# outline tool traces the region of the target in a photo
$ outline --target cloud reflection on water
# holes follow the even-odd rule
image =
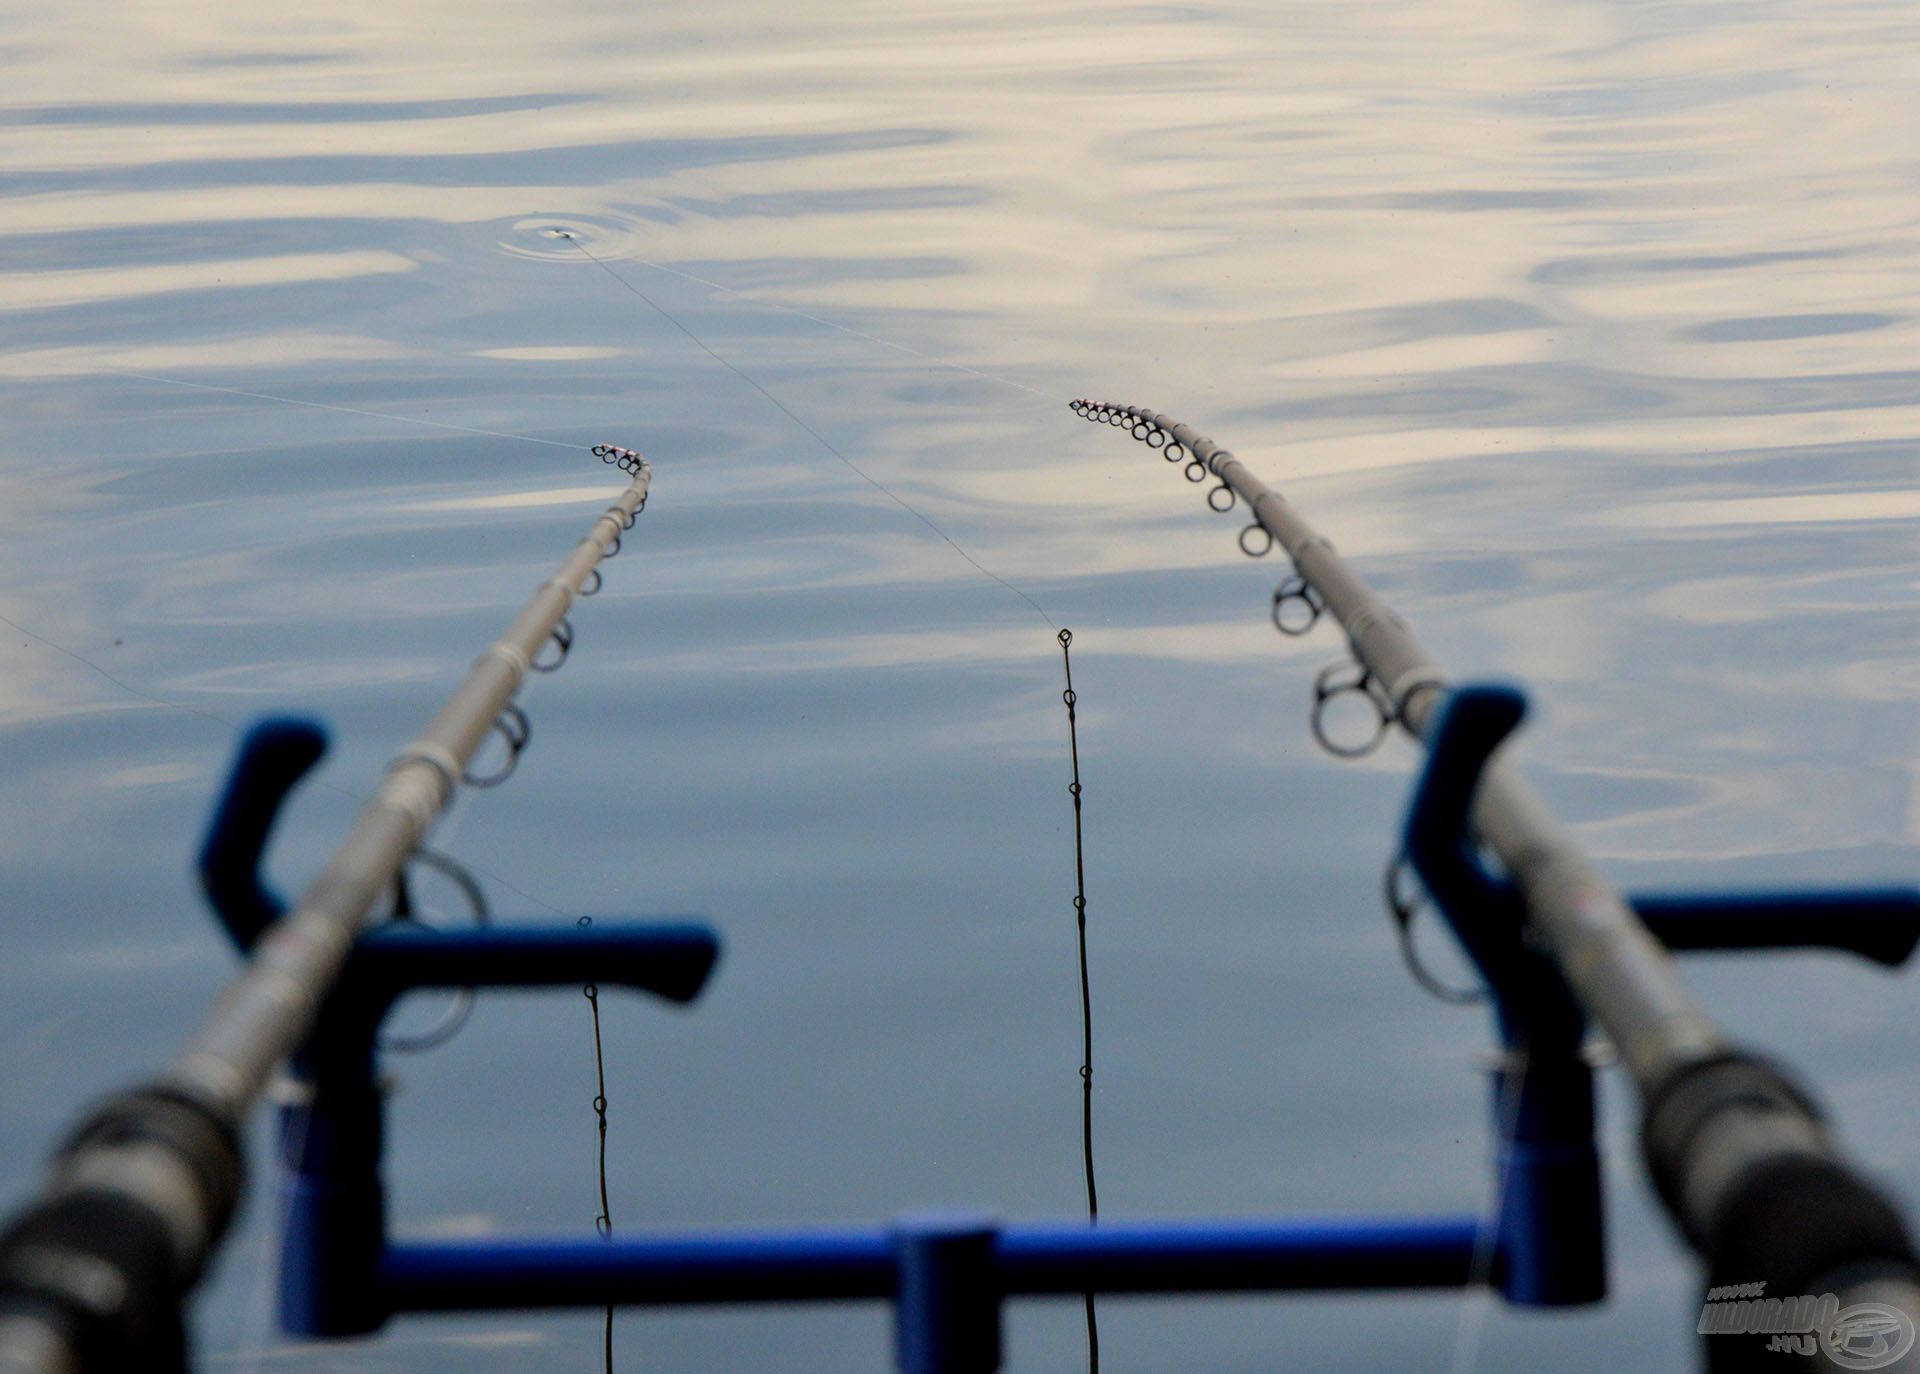
[[[1916,834],[1914,493],[1916,293],[1909,17],[1884,7],[1449,5],[836,5],[338,5],[303,19],[226,1],[116,16],[50,9],[18,17],[0,128],[0,371],[6,615],[101,666],[0,639],[0,710],[15,785],[0,796],[0,868],[17,968],[0,1036],[13,1050],[0,1176],[17,1193],[73,1100],[142,1070],[189,1027],[228,964],[185,875],[230,718],[295,706],[332,719],[340,751],[291,816],[273,860],[289,883],[311,872],[383,763],[580,531],[603,470],[540,443],[624,442],[656,460],[656,496],[600,600],[580,608],[576,662],[532,696],[540,743],[511,787],[468,807],[444,837],[535,911],[706,910],[728,931],[729,961],[709,1003],[685,1018],[614,1004],[617,1214],[667,1221],[870,1216],[936,1198],[1056,1215],[1075,1206],[1057,653],[1044,626],[549,232],[570,225],[606,262],[1078,634],[1102,1030],[1102,1171],[1122,1212],[1465,1207],[1484,1196],[1477,1024],[1410,996],[1372,894],[1411,760],[1403,749],[1343,772],[1306,751],[1304,696],[1334,638],[1280,644],[1264,623],[1271,580],[1165,464],[1064,411],[1088,390],[1188,417],[1281,484],[1460,672],[1526,678],[1540,699],[1520,757],[1611,869],[1634,881],[1910,878]],[[395,1206],[405,1225],[586,1226],[587,1071],[577,999],[499,999],[396,1103]],[[1695,974],[1717,1013],[1811,1069],[1845,1105],[1848,1137],[1919,1196],[1910,1113],[1883,1090],[1920,1070],[1884,1033],[1911,1017],[1900,982],[1764,960]],[[1375,1365],[1436,1364],[1451,1346],[1456,1303],[1114,1304],[1109,1344],[1157,1367],[1264,1368],[1349,1350],[1356,1322]],[[1490,1317],[1483,1368],[1686,1360],[1685,1268],[1617,1140],[1614,1305],[1552,1322]],[[661,1367],[884,1368],[883,1324],[866,1314],[623,1317],[622,1342]],[[366,1349],[274,1351],[277,1366],[510,1371],[594,1354],[588,1321],[406,1323]],[[246,1261],[230,1260],[200,1323],[214,1362],[260,1343]],[[1058,1367],[1077,1355],[1072,1311],[1013,1314],[1014,1367]]]

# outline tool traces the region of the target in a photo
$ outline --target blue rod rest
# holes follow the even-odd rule
[[[313,1336],[361,1335],[380,1328],[390,1312],[374,1279],[386,1244],[386,1197],[380,1170],[384,1143],[384,1099],[376,1075],[377,1029],[399,998],[412,989],[449,987],[624,986],[682,1004],[697,998],[718,959],[719,940],[710,928],[692,921],[599,921],[590,927],[514,926],[451,930],[401,925],[386,925],[361,937],[294,1065],[311,1096],[284,1109],[280,1132],[286,1206],[279,1318],[286,1331]]]
[[[1471,824],[1471,806],[1488,758],[1525,717],[1528,706],[1523,692],[1505,685],[1468,685],[1448,693],[1428,733],[1428,753],[1416,783],[1403,825],[1403,842],[1408,861],[1490,985],[1505,981],[1517,947],[1517,931],[1525,911],[1514,885],[1487,869]]]
[[[1410,862],[1492,993],[1503,1037],[1511,1049],[1525,1052],[1526,1071],[1496,1088],[1495,1113],[1503,1151],[1502,1251],[1507,1261],[1504,1291],[1512,1301],[1552,1303],[1604,1296],[1604,1249],[1590,1069],[1579,1059],[1582,1018],[1557,969],[1523,940],[1524,905],[1512,882],[1488,869],[1471,823],[1472,802],[1487,760],[1526,716],[1526,699],[1518,689],[1501,685],[1466,685],[1450,693],[1433,719],[1426,759],[1405,821],[1404,844]],[[1904,963],[1920,941],[1920,892],[1909,886],[1812,891],[1640,894],[1627,899],[1653,933],[1675,951],[1825,948],[1851,952],[1891,967]]]
[[[223,790],[212,815],[198,855],[197,872],[205,895],[239,950],[248,952],[261,933],[287,910],[287,903],[265,883],[260,872],[262,854],[281,806],[292,787],[323,757],[329,744],[326,730],[317,720],[290,716],[262,718],[243,735]]]
[[[1598,1301],[1606,1292],[1604,1225],[1591,1070],[1583,1056],[1584,1018],[1554,964],[1523,940],[1524,904],[1512,883],[1488,870],[1471,822],[1472,803],[1488,759],[1525,717],[1527,701],[1518,689],[1502,685],[1468,685],[1448,693],[1428,733],[1429,749],[1402,828],[1406,856],[1490,990],[1507,1056],[1495,1079],[1492,1110],[1499,1148],[1501,1291],[1516,1304],[1554,1306]]]
[[[288,1207],[281,1281],[281,1323],[292,1332],[339,1335],[375,1330],[388,1315],[374,1281],[386,1237],[386,1201],[380,1170],[384,1141],[384,1104],[375,1073],[378,1028],[399,998],[412,989],[599,985],[627,987],[677,1003],[692,1002],[703,989],[719,956],[719,937],[699,922],[602,920],[586,927],[526,924],[444,929],[397,922],[368,931],[358,940],[293,1064],[309,1095],[283,1110],[281,1135]],[[278,716],[260,721],[245,733],[202,842],[197,867],[203,889],[229,936],[244,954],[287,909],[287,902],[261,878],[263,852],[289,790],[324,756],[328,737],[317,721]]]
[[[1879,887],[1631,894],[1627,900],[1652,933],[1672,950],[1682,952],[1802,948],[1847,951],[1888,967],[1901,967],[1920,944],[1920,887],[1894,885]],[[1510,883],[1487,870],[1469,825],[1472,796],[1487,757],[1525,716],[1525,695],[1511,687],[1474,685],[1454,692],[1436,719],[1427,765],[1417,786],[1406,829],[1406,853],[1427,890],[1446,913],[1475,909],[1495,914],[1500,922],[1522,918],[1518,895]],[[1501,954],[1483,945],[1467,947],[1477,964]]]

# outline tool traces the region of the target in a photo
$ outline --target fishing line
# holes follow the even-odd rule
[[[154,705],[195,715],[229,729],[237,728],[231,721],[201,708],[155,696],[126,682],[94,661],[0,614],[0,622],[81,664],[129,694]]]
[[[1014,389],[1050,401],[1052,394],[1003,376],[970,367],[923,351],[906,344],[871,334],[828,318],[758,296],[665,264],[638,257],[625,260],[731,295],[758,307],[792,315],[855,337],[917,358],[932,366],[962,373]],[[556,230],[566,238],[572,236]]]
[[[1491,1284],[1515,1151],[1506,1144],[1515,1137],[1530,1060],[1525,1046],[1506,1050],[1500,1063],[1501,1113],[1503,1124],[1495,1147],[1500,1151],[1494,1196],[1485,1221],[1476,1233],[1468,1284],[1457,1318],[1450,1374],[1470,1374],[1476,1365],[1486,1313],[1492,1304]]]
[[[681,332],[705,354],[759,394],[847,468],[933,532],[975,570],[1020,598],[1054,630],[1060,628],[1032,596],[1005,578],[987,568],[935,522],[859,466],[840,449],[758,381],[705,343],[701,338],[664,307],[589,250],[567,230],[554,230],[611,278]]]
[[[460,425],[301,399],[104,367],[98,367],[97,371],[110,375],[196,390],[230,395],[450,431],[484,437],[511,439],[537,445],[576,450],[579,445],[518,434]]]
[[[600,1211],[595,1220],[595,1229],[604,1241],[612,1236],[607,1166],[608,1106],[602,1033],[597,984],[589,982],[582,989],[590,1009],[596,1076],[596,1096],[591,1101],[597,1124],[598,1146],[598,1189]],[[604,1310],[603,1341],[603,1368],[606,1374],[611,1374],[612,1368],[614,1307],[610,1303]],[[583,929],[592,926],[592,917],[582,915],[575,923]]]
[[[1313,737],[1328,753],[1347,760],[1362,757],[1380,745],[1395,722],[1405,724],[1407,708],[1419,693],[1443,687],[1438,677],[1420,677],[1389,692],[1361,659],[1353,632],[1349,629],[1350,656],[1322,670],[1315,679],[1310,726]],[[1477,1362],[1515,1152],[1512,1147],[1523,1102],[1530,1061],[1526,1046],[1507,1048],[1498,1064],[1496,1115],[1499,1121],[1494,1195],[1475,1234],[1468,1281],[1454,1332],[1451,1374],[1469,1374]],[[1225,451],[1213,449],[1213,462],[1188,449],[1162,415],[1081,397],[1070,408],[1083,419],[1120,428],[1182,469],[1188,481],[1198,483],[1213,475],[1219,482],[1207,492],[1207,505],[1218,514],[1233,511],[1238,497],[1213,464]],[[1453,988],[1433,976],[1420,959],[1411,934],[1417,900],[1401,892],[1405,855],[1396,855],[1386,867],[1384,893],[1406,964],[1418,983],[1443,1001],[1456,1005],[1481,1000],[1478,990]],[[1276,630],[1292,639],[1307,635],[1329,610],[1327,601],[1296,563],[1272,593],[1271,617]],[[1329,704],[1352,695],[1372,711],[1372,720],[1362,736],[1346,739],[1328,725]],[[1254,521],[1239,532],[1238,545],[1249,558],[1263,558],[1279,544],[1256,512]]]
[[[229,732],[241,729],[237,722],[203,708],[157,696],[127,682],[85,656],[1,614],[0,622],[79,663],[127,693],[154,706],[195,716],[220,726]],[[520,888],[477,864],[471,866],[474,870],[518,896],[554,914],[561,914],[561,908]],[[315,785],[355,801],[361,800],[360,795],[324,778],[315,780]]]
[[[1092,1125],[1093,1056],[1091,1001],[1087,952],[1082,800],[1077,744],[1076,695],[1072,686],[1070,654],[1071,631],[1058,625],[1030,594],[982,564],[939,525],[853,461],[844,451],[740,367],[716,351],[675,315],[593,253],[571,233],[557,228],[554,232],[672,326],[710,358],[747,385],[861,479],[927,527],[978,572],[1024,601],[1056,634],[1062,650],[1072,772],[1076,889],[1073,902],[1077,930],[1083,1054],[1079,1074],[1082,1085],[1082,1154],[1089,1223],[1097,1222],[1098,1208]],[[1040,395],[1034,388],[939,359],[789,307],[772,307],[911,354],[935,364]],[[1089,1374],[1099,1374],[1099,1342],[1095,1294],[1089,1291],[1083,1295],[1087,1334]],[[601,1139],[601,1215],[596,1222],[610,1232],[605,1189],[605,1107],[604,1078],[595,1104]],[[731,288],[641,259],[644,264],[736,295]],[[594,1007],[596,1064],[601,1063],[597,1003],[590,988],[588,995]],[[611,1371],[611,1308],[607,1309],[607,1370]]]
[[[1073,637],[1070,629],[1062,628],[1057,637],[1062,651],[1066,685],[1061,698],[1066,708],[1073,776],[1069,791],[1073,803],[1076,892],[1073,903],[1077,927],[1083,1054],[1079,1075],[1082,1083],[1082,1130],[1083,1164],[1089,1224],[1097,1223],[1098,1213],[1092,1125],[1093,1050],[1082,826],[1082,787],[1078,762],[1076,712],[1077,696],[1071,680],[1070,645]],[[1099,1374],[1099,1344],[1094,1292],[1083,1294],[1087,1333],[1089,1374]]]
[[[281,1246],[272,1244],[276,1237],[284,1237],[296,1201],[292,1189],[280,1189],[275,1215],[261,1230],[258,1255],[252,1267],[248,1290],[242,1306],[242,1337],[256,1330],[259,1334],[231,1358],[247,1374],[257,1374],[276,1346],[270,1294],[278,1284],[284,1253]],[[312,1113],[301,1113],[291,1139],[278,1144],[284,1158],[298,1160],[303,1156],[313,1120]],[[293,1079],[284,1076],[280,1081],[289,1094],[298,1090]]]

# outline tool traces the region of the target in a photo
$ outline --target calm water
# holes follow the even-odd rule
[[[188,860],[237,726],[276,707],[325,716],[337,751],[286,818],[273,867],[296,888],[328,853],[378,772],[618,485],[583,447],[617,441],[656,461],[655,499],[602,597],[582,607],[574,662],[530,695],[536,744],[510,787],[473,797],[440,833],[509,914],[706,912],[729,941],[712,994],[688,1015],[625,1000],[608,1008],[616,1224],[871,1219],[937,1200],[1057,1217],[1079,1208],[1070,810],[1052,630],[695,344],[694,335],[1077,634],[1099,1046],[1102,1203],[1115,1215],[1474,1209],[1486,1194],[1482,1016],[1429,1003],[1399,969],[1375,888],[1412,754],[1337,766],[1307,743],[1304,696],[1336,636],[1282,642],[1264,620],[1270,578],[1167,465],[1065,410],[1076,393],[1136,400],[1192,419],[1285,488],[1461,673],[1519,676],[1538,693],[1527,770],[1625,884],[1913,877],[1920,213],[1911,7],[1891,4],[1054,4],[630,5],[398,6],[351,0],[296,21],[255,6],[13,7],[0,20],[0,312],[4,807],[0,827],[0,1187],[17,1197],[78,1101],[159,1065],[232,966],[188,880]],[[1541,1318],[1441,1298],[1108,1303],[1103,1324],[1111,1369],[1447,1368],[1464,1324],[1479,1369],[1681,1367],[1691,1358],[1692,1273],[1640,1183],[1625,1095],[1609,1083],[1614,1299],[1593,1313]],[[592,1225],[592,1058],[578,995],[490,998],[451,1048],[402,1065],[391,1173],[401,1227],[446,1233]],[[1912,985],[1836,960],[1708,961],[1694,979],[1713,1009],[1808,1072],[1869,1165],[1920,1199]],[[597,1317],[411,1321],[346,1352],[280,1346],[267,1321],[263,1188],[199,1312],[208,1369],[595,1370]],[[886,1369],[887,1325],[875,1310],[623,1316],[622,1370]],[[1011,1368],[1073,1368],[1080,1322],[1072,1304],[1012,1309]]]

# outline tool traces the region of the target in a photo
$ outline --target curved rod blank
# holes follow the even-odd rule
[[[1551,955],[1583,1009],[1612,1039],[1641,1096],[1643,1145],[1650,1174],[1677,1225],[1714,1270],[1756,1279],[1778,1274],[1784,1282],[1769,1291],[1819,1292],[1783,1284],[1847,1275],[1853,1284],[1871,1287],[1871,1274],[1899,1293],[1910,1314],[1920,1314],[1920,1263],[1898,1212],[1845,1160],[1808,1096],[1770,1062],[1732,1046],[1680,979],[1674,959],[1509,763],[1496,755],[1483,773],[1472,811],[1475,830],[1521,894],[1530,935]],[[1071,404],[1082,418],[1128,428],[1168,458],[1217,477],[1293,560],[1298,575],[1345,631],[1356,663],[1381,684],[1394,722],[1424,743],[1442,697],[1446,676],[1403,621],[1357,576],[1326,538],[1232,453],[1177,419],[1139,407],[1082,399]],[[1820,1217],[1808,1215],[1796,1200],[1817,1194],[1826,1200]],[[1859,1224],[1844,1228],[1828,1224],[1838,1208]],[[1756,1228],[1751,1219],[1771,1214],[1784,1224]]]
[[[328,864],[295,906],[256,947],[253,958],[224,992],[204,1025],[175,1061],[167,1080],[171,1086],[237,1119],[257,1100],[273,1067],[296,1047],[380,896],[391,889],[396,873],[450,800],[476,749],[518,690],[546,642],[557,633],[589,573],[606,557],[625,521],[645,501],[652,467],[642,464],[627,488],[597,521],[556,574],[542,585],[503,634],[474,663],[467,676],[425,730],[394,759],[380,787]]]
[[[550,637],[563,653],[572,639],[564,617],[646,501],[652,468],[637,454],[603,445],[601,455],[631,474],[631,482],[469,672],[422,733],[395,758],[378,789],[321,873],[283,916],[280,899],[239,856],[263,843],[273,812],[261,799],[283,792],[317,757],[325,741],[299,722],[276,722],[268,738],[252,740],[254,769],[225,799],[226,839],[203,856],[217,879],[213,894],[250,957],[161,1080],[111,1098],[83,1122],[57,1154],[46,1187],[0,1234],[0,1370],[87,1371],[135,1367],[170,1374],[186,1366],[180,1302],[195,1283],[232,1218],[243,1185],[240,1132],[275,1066],[299,1046],[378,904],[454,794],[478,746],[510,703]],[[98,1299],[108,1278],[118,1299],[105,1305]],[[144,1265],[136,1283],[128,1256]]]

